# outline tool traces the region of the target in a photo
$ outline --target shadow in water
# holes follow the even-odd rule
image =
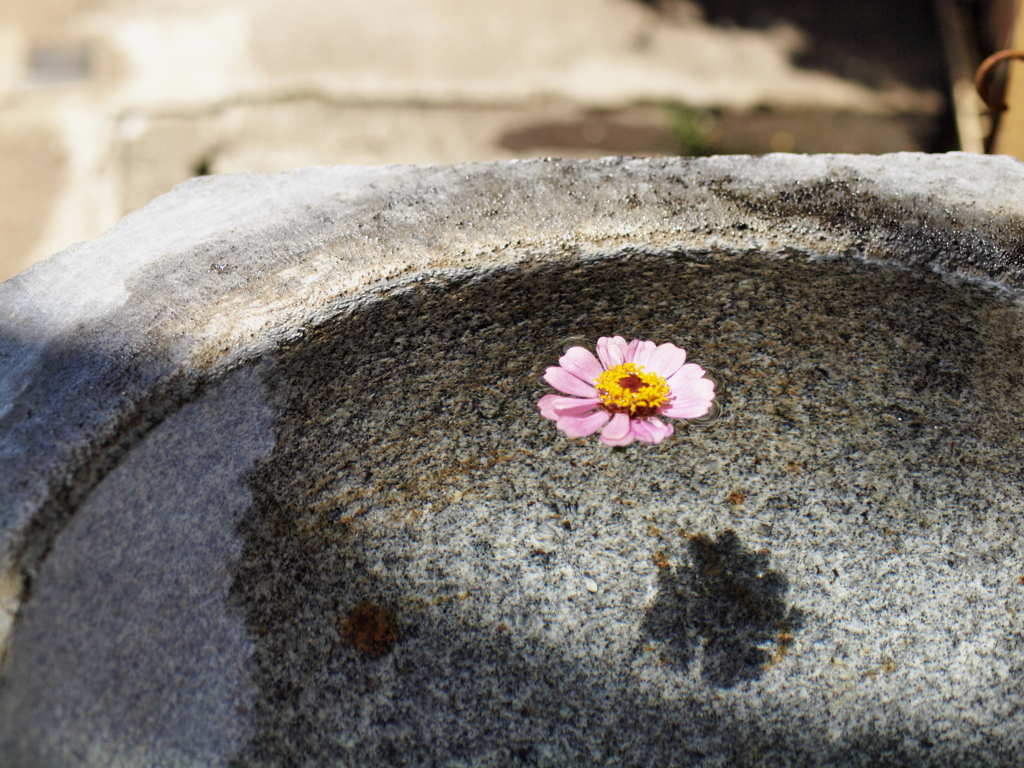
[[[694,535],[689,542],[690,566],[673,569],[666,565],[659,569],[659,593],[643,624],[645,635],[664,643],[666,659],[671,664],[685,667],[694,661],[698,648],[703,645],[702,675],[707,682],[718,687],[731,687],[742,681],[760,677],[764,670],[786,653],[804,620],[803,612],[785,603],[789,580],[779,571],[769,569],[769,554],[764,551],[751,551],[743,546],[735,532],[730,530],[721,534],[717,541],[703,534]]]

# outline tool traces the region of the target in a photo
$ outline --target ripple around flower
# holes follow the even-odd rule
[[[715,370],[705,368],[704,378],[708,379],[714,386],[715,397],[708,410],[703,416],[686,419],[687,429],[706,429],[723,420],[727,415],[728,391],[728,381],[724,375]]]

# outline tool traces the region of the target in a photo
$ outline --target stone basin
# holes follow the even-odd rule
[[[126,219],[100,239],[73,247],[0,286],[0,512],[4,664],[0,688],[0,764],[5,766],[742,765],[1024,765],[1024,377],[1024,165],[1004,157],[901,155],[517,162],[446,167],[329,168],[195,179]],[[680,427],[666,443],[611,450],[594,438],[570,440],[537,414],[543,372],[568,346],[615,334],[678,343],[719,382],[715,417]]]

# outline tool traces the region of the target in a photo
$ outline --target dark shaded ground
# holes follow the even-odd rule
[[[507,134],[501,138],[501,146],[514,150],[550,151],[554,154],[591,149],[600,154],[615,155],[668,155],[701,156],[717,154],[763,154],[771,152],[879,154],[918,151],[947,151],[956,149],[955,138],[946,115],[870,115],[820,110],[816,111],[782,112],[764,109],[743,113],[690,109],[674,106],[665,108],[660,120],[642,124],[634,118],[632,110],[587,112],[575,120],[534,124]]]
[[[945,89],[946,81],[940,36],[930,0],[906,0],[896,3],[885,0],[862,0],[858,2],[835,3],[819,0],[691,0],[703,10],[706,20],[716,25],[766,29],[775,24],[786,23],[794,25],[808,36],[808,46],[794,61],[801,66],[825,71],[875,87],[880,87],[897,82],[911,87]],[[649,5],[665,9],[678,0],[641,0]]]
[[[582,114],[578,120],[533,125],[502,137],[501,145],[508,148],[556,151],[591,149],[609,154],[678,154],[694,156],[717,154],[761,154],[776,151],[808,153],[881,153],[907,151],[943,152],[958,149],[952,114],[948,108],[937,115],[862,115],[819,110],[784,112],[763,110],[747,113],[693,110],[677,105],[668,109],[664,120],[642,125],[630,120],[628,113],[598,112]],[[948,84],[939,29],[929,0],[890,3],[882,0],[852,3],[832,3],[816,0],[693,0],[708,22],[719,26],[764,29],[781,24],[793,25],[806,35],[806,47],[793,58],[797,66],[831,73],[878,89],[897,85],[948,93]],[[671,16],[691,3],[681,0],[637,0]]]

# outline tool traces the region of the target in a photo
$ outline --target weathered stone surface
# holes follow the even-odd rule
[[[8,608],[19,607],[0,689],[0,757],[10,765],[535,764],[597,763],[832,764],[1014,765],[1020,752],[1022,659],[1021,390],[1024,171],[1017,161],[963,156],[898,155],[532,162],[448,167],[316,168],[272,176],[217,177],[188,183],[106,233],[0,286],[0,518]],[[616,333],[677,341],[722,379],[723,418],[654,448],[633,445],[625,455],[563,437],[535,413],[539,375],[569,341]],[[394,614],[398,641],[377,657],[348,646],[348,612],[368,602]]]

